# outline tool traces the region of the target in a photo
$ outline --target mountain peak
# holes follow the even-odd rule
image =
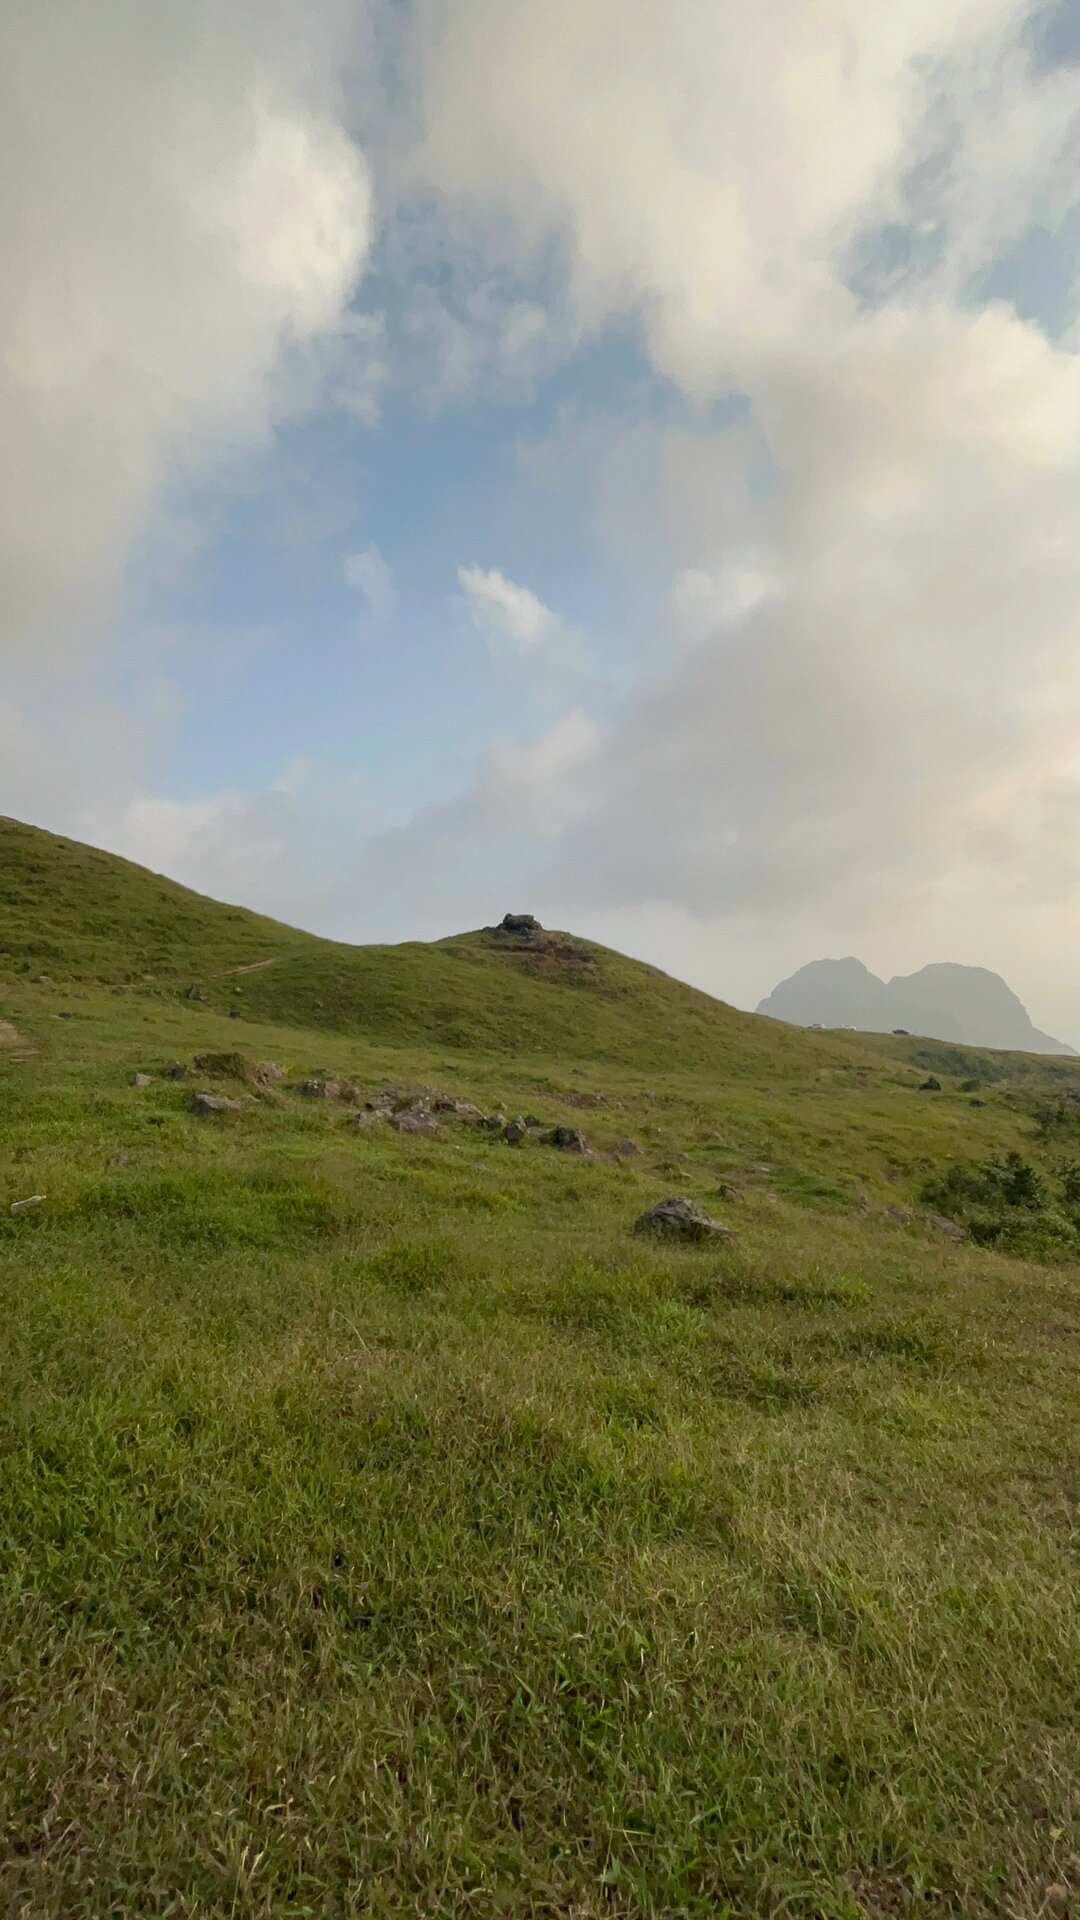
[[[983,967],[950,962],[931,963],[909,976],[894,976],[886,984],[855,958],[814,961],[796,971],[759,1004],[757,1011],[792,1024],[888,1031],[899,1028],[930,1038],[1007,1050],[1069,1055],[1075,1049],[1035,1028],[1019,998],[1000,976]]]

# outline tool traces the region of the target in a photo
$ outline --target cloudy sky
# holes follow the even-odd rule
[[[520,909],[640,955],[744,1005],[810,957],[855,952],[884,974],[950,958],[1003,971],[1040,1025],[1080,1043],[1080,4],[1021,0],[534,0],[5,0],[0,28],[0,811],[98,842],[206,891],[349,940],[437,936]]]

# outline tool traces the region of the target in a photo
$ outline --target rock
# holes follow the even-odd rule
[[[547,1124],[533,1113],[530,1113],[525,1116],[525,1125],[532,1130],[541,1129]]]
[[[228,1018],[231,1020],[239,1020],[242,1016],[240,1010],[235,1008],[228,1009]]]
[[[12,1214],[18,1214],[24,1211],[35,1208],[44,1203],[47,1196],[43,1194],[37,1194],[11,1203],[9,1210]]]
[[[884,1208],[885,1215],[893,1220],[898,1224],[905,1227],[910,1226],[914,1223],[915,1216],[911,1209],[900,1205],[890,1204]]]
[[[931,1075],[924,1082],[920,1084],[919,1091],[941,1091],[941,1083],[935,1076]]]
[[[930,1229],[956,1241],[964,1241],[966,1237],[965,1229],[953,1220],[935,1213],[928,1213],[923,1216],[923,1224]]]
[[[162,1077],[172,1080],[177,1081],[186,1079],[189,1074],[189,1069],[185,1063],[172,1063],[162,1068]]]
[[[542,931],[541,924],[532,914],[515,914],[507,913],[496,930],[497,933],[508,935],[525,935]]]
[[[507,1125],[503,1131],[502,1138],[508,1146],[520,1147],[526,1141],[528,1129],[523,1117],[518,1117]]]
[[[985,1107],[986,1102],[979,1098],[976,1097],[971,1099],[970,1104],[972,1108],[980,1109]]]
[[[387,1112],[369,1107],[362,1110],[351,1118],[349,1122],[350,1129],[361,1130],[384,1124],[390,1116]]]
[[[142,1072],[137,1072],[131,1076],[130,1084],[132,1087],[141,1089],[146,1088],[152,1085],[152,1077]]]
[[[732,1231],[713,1220],[700,1206],[682,1196],[672,1196],[650,1208],[635,1223],[635,1232],[673,1236],[696,1241],[735,1240]]]
[[[445,1094],[435,1094],[429,1102],[432,1112],[451,1115],[460,1119],[475,1123],[482,1121],[484,1117],[481,1109],[474,1103]]]
[[[203,990],[197,986],[193,985],[185,991],[184,998],[190,1001],[206,1002],[207,996]]]
[[[637,1143],[628,1139],[617,1141],[614,1152],[621,1157],[632,1157],[638,1155],[641,1150]]]
[[[252,1072],[251,1078],[256,1085],[267,1086],[281,1081],[284,1077],[284,1068],[270,1060],[256,1065]]]
[[[218,1114],[242,1111],[241,1102],[204,1090],[197,1090],[192,1093],[190,1100],[190,1108],[192,1112],[202,1115]]]
[[[438,1121],[426,1105],[419,1104],[397,1112],[391,1116],[391,1125],[401,1133],[432,1135],[438,1131]]]
[[[310,1078],[300,1083],[298,1091],[303,1097],[318,1099],[334,1099],[341,1095],[341,1085],[336,1079]]]
[[[501,1114],[493,1114],[481,1118],[478,1124],[482,1130],[494,1133],[502,1134],[508,1124],[506,1116]]]
[[[584,1154],[588,1151],[584,1134],[577,1129],[561,1126],[555,1126],[548,1135],[548,1143],[563,1151]]]

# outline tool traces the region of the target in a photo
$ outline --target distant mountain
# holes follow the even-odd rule
[[[984,968],[948,963],[930,964],[910,976],[896,976],[887,983],[871,973],[858,959],[812,961],[780,984],[758,1007],[757,1012],[801,1026],[843,1027],[886,1032],[899,1028],[921,1036],[999,1049],[1072,1056],[1074,1048],[1034,1028],[1021,1001],[999,976]]]

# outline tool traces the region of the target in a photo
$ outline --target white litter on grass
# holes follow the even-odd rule
[[[43,1203],[47,1196],[43,1194],[39,1194],[11,1203],[9,1212],[16,1214],[39,1205]]]

